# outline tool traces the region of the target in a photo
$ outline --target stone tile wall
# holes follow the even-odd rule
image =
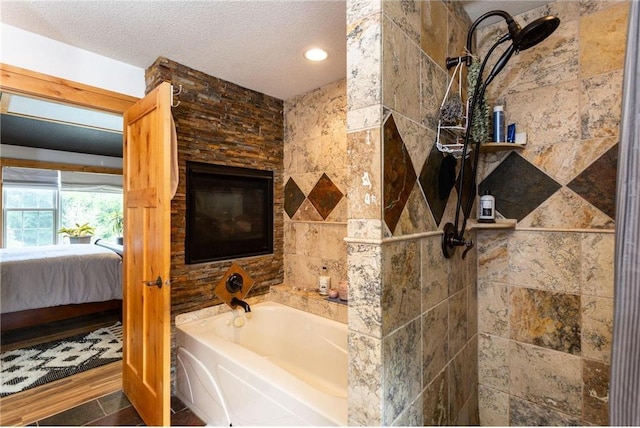
[[[283,199],[283,102],[279,100],[205,74],[165,58],[158,58],[146,71],[146,89],[150,90],[163,81],[170,81],[174,86],[182,85],[182,92],[176,100],[181,103],[172,110],[177,132],[178,147],[179,185],[171,207],[171,263],[172,283],[171,306],[172,318],[179,314],[194,311],[221,303],[213,292],[213,288],[235,260],[256,282],[248,295],[253,296],[268,293],[270,286],[282,283],[284,277],[283,266]],[[274,171],[274,254],[224,261],[189,265],[185,265],[186,185],[186,162],[191,160],[201,162]]]
[[[484,425],[606,425],[613,311],[613,284],[616,164],[628,2],[622,1],[585,1],[555,2],[514,18],[523,25],[540,16],[553,13],[561,19],[561,25],[552,36],[541,44],[514,57],[488,89],[490,103],[504,103],[508,123],[515,122],[520,132],[528,132],[528,143],[522,152],[484,156],[481,187],[490,187],[496,195],[496,209],[502,216],[518,219],[516,230],[508,232],[482,231],[478,233],[478,264],[479,394],[480,422]],[[504,28],[497,24],[477,32],[480,51],[503,32]]]
[[[346,81],[342,80],[284,101],[284,180],[285,184],[284,249],[285,284],[293,287],[313,290],[317,289],[317,277],[322,274],[323,266],[331,279],[331,286],[337,288],[339,280],[346,279],[347,259],[345,238],[347,233],[346,219],[347,213],[347,178],[348,174],[346,124]]]
[[[476,258],[473,250],[464,261],[459,254],[448,260],[442,256],[440,226],[446,221],[451,221],[455,192],[442,201],[433,190],[437,185],[437,171],[443,156],[434,149],[439,105],[445,92],[448,76],[443,65],[448,52],[460,52],[464,43],[462,36],[469,23],[457,2],[423,1],[354,1],[347,1],[347,76],[347,117],[349,162],[347,251],[350,292],[349,313],[349,425],[464,425],[478,423],[477,386]]]

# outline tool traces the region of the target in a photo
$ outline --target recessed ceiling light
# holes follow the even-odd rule
[[[325,60],[328,56],[328,54],[325,50],[318,48],[314,48],[307,50],[304,54],[305,58],[311,61],[321,61]]]

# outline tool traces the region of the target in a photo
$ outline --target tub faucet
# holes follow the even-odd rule
[[[251,312],[251,310],[249,304],[246,302],[237,298],[238,297],[233,297],[231,301],[231,304],[234,309],[237,305],[242,306],[244,310],[246,313]]]

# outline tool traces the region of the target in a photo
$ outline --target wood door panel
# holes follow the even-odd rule
[[[125,113],[124,151],[125,213],[125,225],[127,229],[125,236],[123,320],[125,342],[123,373],[123,386],[126,394],[147,425],[170,425],[170,292],[169,288],[170,266],[170,183],[171,117],[170,106],[171,88],[168,83],[163,83]],[[152,284],[160,277],[161,287]]]

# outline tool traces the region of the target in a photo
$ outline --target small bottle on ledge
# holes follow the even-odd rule
[[[495,196],[491,195],[489,190],[486,190],[484,194],[480,198],[478,217],[478,222],[483,223],[495,223]]]

